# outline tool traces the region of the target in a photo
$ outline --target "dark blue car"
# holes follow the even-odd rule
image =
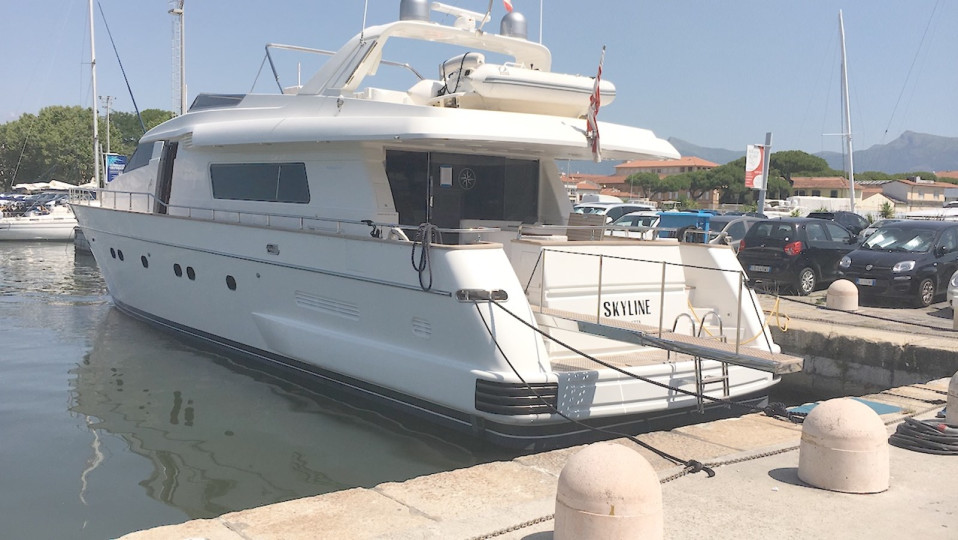
[[[760,221],[751,226],[740,243],[738,258],[750,281],[780,284],[793,289],[800,295],[807,295],[820,286],[838,278],[838,261],[857,246],[857,237],[851,232],[833,221],[810,218],[780,218]]]
[[[945,293],[948,286],[948,280],[958,268],[958,222],[906,220],[890,223],[879,228],[867,238],[860,247],[842,258],[839,265],[840,275],[858,285],[859,297],[876,297],[906,299],[918,306],[929,306],[936,297]]]

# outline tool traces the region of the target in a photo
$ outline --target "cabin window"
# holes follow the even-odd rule
[[[209,167],[214,199],[219,199],[306,204],[310,200],[305,163],[232,163],[228,164],[213,164]]]
[[[147,165],[152,157],[154,146],[153,141],[148,143],[140,143],[135,150],[133,154],[129,159],[126,164],[123,171],[125,173]]]
[[[414,225],[427,221],[442,227],[458,228],[461,220],[513,221],[532,223],[538,219],[538,200],[539,162],[535,160],[522,160],[503,157],[465,154],[408,152],[390,150],[386,156],[386,171],[401,224]]]

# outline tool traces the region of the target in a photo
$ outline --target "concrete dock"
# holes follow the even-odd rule
[[[656,469],[661,483],[665,520],[665,539],[740,538],[958,538],[958,456],[941,456],[890,447],[890,488],[886,492],[867,495],[833,492],[807,486],[797,477],[801,425],[756,414],[637,436],[640,440],[675,456],[701,461],[715,470],[714,478],[702,473],[683,474],[683,469],[626,439],[614,441],[638,451]],[[575,447],[411,479],[402,483],[384,483],[369,489],[352,489],[124,535],[126,540],[179,539],[239,540],[244,539],[459,539],[488,538],[542,540],[552,538],[558,476],[569,457],[583,448]],[[932,419],[946,404],[949,379],[958,369],[958,332],[952,331],[951,308],[899,309],[865,307],[853,314],[823,309],[823,294],[784,302],[763,296],[763,306],[787,315],[789,328],[775,338],[787,342],[789,333],[802,338],[784,349],[825,365],[829,359],[817,352],[797,351],[795,347],[826,348],[829,341],[846,340],[845,346],[874,355],[879,350],[881,358],[856,358],[854,370],[886,390],[861,396],[880,409],[882,404],[901,408],[881,416],[891,434],[906,415],[921,419]],[[840,386],[854,383],[848,372],[836,372],[832,382]],[[917,380],[950,369],[949,373]],[[896,385],[884,384],[889,380],[902,381]]]

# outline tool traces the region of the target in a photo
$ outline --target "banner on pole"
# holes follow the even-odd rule
[[[765,148],[761,145],[747,145],[746,153],[745,176],[745,188],[764,190],[766,186],[765,181],[765,174],[763,169]]]
[[[121,173],[125,167],[127,160],[127,156],[111,153],[109,154],[105,154],[105,162],[107,174],[106,182],[108,183],[113,181],[113,179]]]

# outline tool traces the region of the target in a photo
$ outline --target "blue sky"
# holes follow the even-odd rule
[[[540,0],[512,0],[528,20],[530,40],[541,40],[553,50],[553,71],[594,75],[602,45],[607,47],[603,77],[617,85],[617,100],[601,109],[599,119],[653,129],[661,137],[675,137],[703,146],[744,150],[746,144],[764,142],[765,132],[773,132],[773,150],[841,151],[841,128],[840,53],[837,12],[844,14],[855,149],[892,141],[905,130],[958,137],[958,2],[940,0],[752,1],[719,2],[703,0],[665,1],[542,0],[544,15],[540,17]],[[185,0],[188,102],[199,92],[275,92],[268,66],[256,77],[264,57],[264,44],[271,42],[335,50],[361,29],[364,11],[362,0],[315,1]],[[5,76],[0,81],[0,124],[50,105],[90,105],[88,0],[4,0],[0,28]],[[139,108],[172,109],[172,18],[169,0],[101,0],[95,4],[98,95],[115,96],[113,110],[134,111],[100,12],[102,6]],[[398,15],[399,0],[368,0],[367,25],[393,21]],[[440,59],[388,58],[410,62],[428,76],[435,76]],[[446,0],[447,4],[485,12],[487,0]],[[486,30],[497,31],[504,7],[496,0]],[[295,82],[295,63],[288,63],[283,83]]]

